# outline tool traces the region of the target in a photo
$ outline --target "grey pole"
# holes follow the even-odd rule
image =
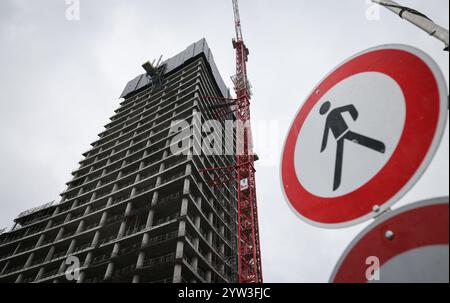
[[[441,41],[445,44],[445,50],[449,51],[448,50],[449,42],[449,31],[435,23],[427,17],[419,12],[413,9],[406,7],[402,6],[395,2],[390,0],[372,0],[372,2],[380,5],[385,7],[399,16],[404,19],[415,25],[432,36]]]

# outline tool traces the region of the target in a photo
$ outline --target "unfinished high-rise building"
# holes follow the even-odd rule
[[[211,185],[215,172],[203,171],[209,167],[225,167],[234,165],[235,159],[231,151],[230,156],[209,156],[193,154],[191,147],[202,140],[202,133],[192,117],[200,113],[204,120],[217,118],[215,100],[204,96],[229,97],[229,92],[217,69],[206,41],[202,39],[178,55],[159,64],[147,63],[143,65],[146,72],[128,83],[123,93],[120,105],[90,149],[84,153],[79,168],[72,172],[73,177],[57,203],[51,203],[21,213],[14,221],[14,227],[0,234],[0,282],[144,282],[235,282],[237,267],[237,222],[236,189],[233,183],[215,187]],[[190,153],[174,154],[171,150],[182,132],[174,131],[173,125],[181,120],[188,121],[191,131],[187,133]]]

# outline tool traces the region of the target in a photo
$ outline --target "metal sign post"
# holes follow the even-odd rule
[[[386,8],[413,24],[437,39],[441,41],[445,44],[445,50],[448,51],[449,43],[449,31],[441,26],[440,26],[435,23],[429,18],[423,14],[413,9],[406,7],[402,6],[395,2],[390,0],[372,0],[372,2],[380,5]]]

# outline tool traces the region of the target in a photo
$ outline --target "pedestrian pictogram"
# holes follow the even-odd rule
[[[428,167],[441,141],[447,118],[447,89],[443,75],[436,63],[427,55],[418,49],[401,45],[388,45],[369,49],[354,56],[339,66],[321,81],[303,104],[291,125],[282,154],[281,173],[282,186],[289,205],[302,220],[314,225],[327,228],[340,228],[361,223],[378,215],[388,209],[410,190]]]
[[[326,101],[320,108],[320,114],[323,115],[328,114],[325,127],[321,149],[321,153],[326,149],[330,130],[337,141],[337,145],[334,177],[333,190],[337,190],[341,183],[342,166],[344,151],[344,144],[346,140],[366,147],[380,153],[385,153],[386,148],[383,142],[362,135],[351,131],[348,126],[343,117],[343,113],[348,112],[355,121],[358,119],[358,112],[354,105],[349,105],[336,108],[329,112],[331,105],[330,101]]]

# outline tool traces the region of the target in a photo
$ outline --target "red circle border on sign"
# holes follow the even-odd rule
[[[378,49],[361,54],[340,66],[325,79],[319,85],[309,97],[297,115],[290,129],[282,156],[281,177],[285,193],[293,208],[303,217],[316,223],[327,225],[337,224],[356,220],[372,212],[375,205],[382,206],[399,192],[415,174],[426,157],[437,130],[440,112],[440,95],[438,82],[429,66],[419,56],[404,50],[403,49]],[[337,84],[347,78],[357,74],[367,72],[377,72],[382,73],[394,79],[401,89],[405,99],[406,115],[404,128],[399,142],[391,157],[382,169],[368,182],[354,191],[342,196],[330,198],[316,196],[304,188],[297,177],[294,160],[297,138],[308,115],[324,94]]]

